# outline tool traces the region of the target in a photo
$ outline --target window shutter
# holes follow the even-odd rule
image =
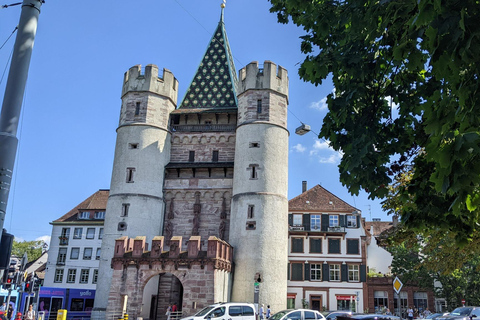
[[[327,264],[323,264],[322,267],[322,280],[325,281],[329,281],[329,265]]]
[[[310,214],[304,214],[303,216],[303,220],[304,230],[306,231],[310,231]]]
[[[347,266],[346,264],[342,264],[341,267],[341,281],[348,281],[348,277]]]
[[[339,215],[339,226],[341,227],[345,227],[345,215]]]
[[[292,226],[293,224],[293,214],[288,214],[288,222],[289,226]]]
[[[290,280],[290,263],[288,263],[287,266],[287,280]]]
[[[321,217],[321,230],[324,231],[328,231],[329,223],[329,215],[327,214],[322,214]]]
[[[359,240],[357,239],[347,239],[347,254],[359,254]]]
[[[305,281],[309,281],[311,280],[310,273],[310,265],[307,263],[305,263],[305,268],[304,279]]]
[[[362,282],[366,282],[366,265],[360,265],[360,281]]]
[[[328,253],[341,253],[340,250],[340,239],[328,239]]]
[[[357,217],[357,228],[360,228],[360,214],[358,214]]]

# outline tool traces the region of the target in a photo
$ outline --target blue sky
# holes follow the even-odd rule
[[[60,217],[97,190],[109,188],[116,135],[121,103],[120,96],[124,71],[135,65],[154,64],[172,71],[179,82],[179,101],[182,99],[220,18],[220,0],[114,0],[92,1],[46,0],[42,7],[29,74],[18,137],[20,141],[4,227],[18,238],[28,240],[51,235],[50,222]],[[290,132],[289,185],[289,199],[300,194],[302,181],[306,179],[309,188],[319,184],[360,210],[367,221],[373,218],[390,219],[381,209],[379,201],[369,201],[364,193],[356,197],[351,196],[339,181],[338,164],[341,155],[332,150],[312,133],[301,136],[295,135],[295,128],[303,122],[309,124],[314,132],[318,133],[326,111],[325,98],[334,89],[330,81],[316,87],[299,79],[297,69],[304,58],[299,49],[302,30],[292,25],[277,24],[275,14],[269,13],[270,3],[266,0],[228,0],[225,12],[225,24],[237,71],[252,61],[271,61],[288,69],[290,82],[288,128]],[[0,45],[9,37],[18,22],[21,7],[15,6],[0,10]],[[0,72],[7,68],[14,41],[13,36],[0,51]],[[2,101],[7,75],[0,82]],[[9,4],[16,1],[0,3]]]

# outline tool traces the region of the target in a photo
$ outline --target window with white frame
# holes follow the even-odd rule
[[[89,275],[89,269],[81,269],[80,282],[81,283],[88,283]]]
[[[311,280],[322,280],[322,264],[310,264],[310,268]]]
[[[98,239],[103,239],[104,228],[100,228],[99,231]]]
[[[310,215],[310,226],[311,230],[321,230],[321,215]]]
[[[82,212],[80,212],[79,217],[79,219],[89,219],[90,217],[90,212],[86,211]]]
[[[74,228],[73,240],[74,239],[81,239],[82,237],[83,228]]]
[[[83,259],[86,260],[90,260],[92,257],[92,248],[85,248],[84,251]]]
[[[375,312],[378,312],[382,310],[383,308],[387,308],[388,306],[388,292],[386,291],[374,291],[374,304]]]
[[[351,215],[347,215],[347,227],[357,227],[357,216]]]
[[[303,224],[302,221],[302,216],[304,215],[300,214],[293,214],[293,225],[296,226],[301,226]]]
[[[428,307],[427,300],[428,302],[428,297],[426,292],[414,292],[413,297],[414,306],[420,311],[422,312],[423,311]]]
[[[99,247],[98,249],[97,247],[96,254],[96,260],[100,260],[101,252],[101,247]]]
[[[62,228],[61,235],[60,237],[63,238],[67,238],[69,237],[70,229],[71,228]]]
[[[339,216],[337,215],[329,215],[329,227],[338,227],[339,225]]]
[[[65,265],[66,258],[67,254],[67,248],[59,248],[59,250],[57,260],[57,265]]]
[[[67,282],[68,283],[75,283],[76,277],[76,269],[68,269]]]
[[[54,282],[57,283],[61,283],[63,281],[64,269],[56,269],[55,271]]]
[[[86,239],[94,239],[95,237],[95,228],[87,228]]]
[[[94,218],[97,219],[104,219],[105,217],[105,211],[98,211],[96,212],[95,213]]]
[[[78,259],[79,257],[80,248],[76,247],[73,247],[71,250],[71,254],[70,259]]]
[[[360,280],[359,277],[359,265],[348,265],[348,281],[354,282],[358,282]]]
[[[98,269],[94,269],[93,271],[92,280],[92,284],[96,284],[98,280]]]
[[[340,265],[338,264],[330,264],[329,267],[329,280],[332,281],[340,281]]]

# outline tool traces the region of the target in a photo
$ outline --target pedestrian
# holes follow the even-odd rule
[[[33,309],[33,305],[29,305],[28,311],[25,313],[24,318],[26,320],[35,320],[36,316],[35,318],[35,311]]]
[[[424,312],[424,318],[427,318],[430,314],[431,316],[431,313],[427,307]]]
[[[168,320],[172,319],[171,318],[172,307],[171,304],[169,304],[166,311],[167,319]]]
[[[176,303],[173,303],[172,308],[172,312],[177,312],[178,311],[178,307],[177,307]]]
[[[261,320],[265,319],[265,313],[264,304],[262,304],[260,310],[259,315]]]
[[[0,307],[0,311],[1,311],[5,312],[6,310],[6,304],[4,301]]]
[[[267,319],[269,319],[271,315],[271,312],[270,305],[267,305],[266,318]]]
[[[7,320],[6,316],[5,311],[0,311],[0,320]]]
[[[407,317],[409,320],[413,320],[414,310],[410,307],[408,307],[407,312]]]
[[[12,319],[13,314],[14,310],[12,304],[9,304],[7,314],[7,319]]]
[[[392,314],[389,308],[387,308],[385,314],[388,315],[392,315]]]

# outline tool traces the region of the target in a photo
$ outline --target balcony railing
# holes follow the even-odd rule
[[[311,225],[309,230],[303,226],[293,225],[295,226],[289,226],[289,230],[292,231],[301,231],[320,232],[325,232],[334,233],[339,232],[337,233],[342,233],[346,232],[346,228],[344,227],[337,226],[333,227],[323,227],[316,225]]]
[[[59,245],[68,245],[68,240],[69,238],[65,236],[60,236],[59,239]]]
[[[228,124],[211,124],[189,125],[182,125],[176,124],[170,126],[170,130],[174,132],[196,132],[215,131],[219,131],[223,132],[228,131],[235,131],[236,127],[236,125]]]
[[[290,230],[293,231],[304,231],[304,226],[290,226]]]

